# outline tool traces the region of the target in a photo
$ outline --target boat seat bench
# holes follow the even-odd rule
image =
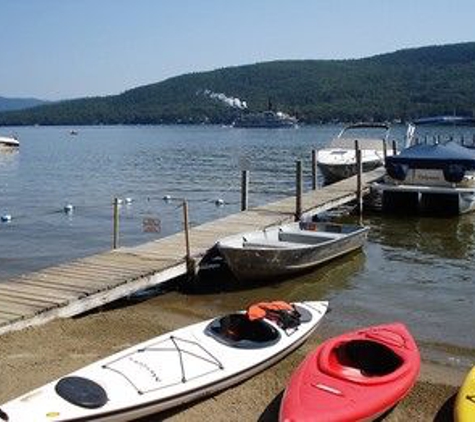
[[[281,249],[295,248],[297,246],[302,246],[294,242],[289,242],[277,240],[258,239],[260,240],[253,241],[243,240],[243,248],[267,248],[272,249],[276,248]]]
[[[279,239],[283,241],[291,242],[295,243],[316,244],[338,239],[347,236],[347,234],[335,233],[313,233],[311,232],[307,234],[300,233],[286,232],[279,232]]]

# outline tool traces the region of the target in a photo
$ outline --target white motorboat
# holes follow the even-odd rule
[[[357,172],[356,156],[355,147],[355,142],[357,140],[361,153],[363,172],[370,171],[384,164],[384,160],[385,150],[388,156],[393,154],[392,148],[387,144],[390,130],[390,126],[385,123],[357,123],[346,127],[330,142],[328,146],[318,151],[317,162],[317,166],[324,177],[326,182],[331,182],[354,176]]]
[[[247,312],[239,312],[191,325],[157,337],[96,362],[0,406],[0,420],[13,422],[106,421],[114,422],[129,421],[162,411],[214,393],[240,382],[271,366],[300,346],[316,329],[327,309],[328,302],[308,301],[285,305],[291,309],[286,311],[281,302],[254,305]],[[264,315],[255,317],[256,309],[260,312],[264,310]]]
[[[217,242],[217,248],[236,278],[240,280],[267,280],[271,278],[279,278],[310,269],[318,265],[362,247],[366,238],[369,228],[363,226],[318,222],[299,222],[278,226],[274,226],[266,229],[227,237]]]
[[[0,136],[0,147],[9,148],[15,148],[19,147],[20,144],[18,140],[15,136]]]
[[[475,128],[475,119],[470,117],[450,116],[419,119],[409,125],[406,138],[406,147],[399,155],[387,158],[386,165],[387,174],[384,181],[372,184],[372,188],[381,193],[382,197],[383,210],[391,212],[402,212],[444,214],[460,214],[475,210],[475,135],[469,136],[469,132]],[[430,133],[423,136],[419,134],[423,127],[428,128]]]

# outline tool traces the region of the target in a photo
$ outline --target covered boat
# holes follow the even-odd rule
[[[408,393],[415,383],[420,369],[420,356],[416,343],[405,326],[401,322],[362,329],[336,337],[325,342],[313,352],[309,354],[292,375],[285,391],[280,410],[280,422],[304,422],[317,421],[334,422],[372,420],[390,409]]]
[[[459,214],[468,212],[475,208],[475,150],[468,147],[467,137],[456,138],[452,133],[453,127],[466,126],[475,126],[475,119],[447,116],[436,118],[429,118],[418,120],[409,126],[406,147],[399,155],[386,158],[386,166],[387,175],[383,182],[373,183],[373,188],[382,193],[383,209],[391,212],[406,211]],[[416,136],[416,128],[421,125],[444,126],[446,136],[435,135],[423,138]]]
[[[0,420],[13,422],[106,421],[129,421],[174,407],[219,391],[252,376],[277,362],[302,344],[315,330],[327,310],[328,302],[303,302],[288,304],[270,302],[252,307],[249,312],[238,312],[188,326],[152,339],[96,362],[0,406]]]
[[[385,123],[368,123],[362,122],[347,126],[339,133],[337,137],[330,142],[328,146],[318,151],[317,166],[324,177],[326,182],[331,182],[354,176],[357,172],[357,168],[355,146],[355,141],[358,141],[358,145],[361,150],[362,164],[364,172],[370,171],[384,164],[385,150],[387,155],[392,155],[392,149],[387,146],[390,129],[390,125]]]
[[[323,222],[298,222],[284,225],[270,227],[266,229],[227,237],[217,242],[217,248],[230,269],[239,280],[264,280],[272,278],[277,278],[310,269],[318,265],[362,247],[366,238],[369,228],[364,226],[339,224]]]

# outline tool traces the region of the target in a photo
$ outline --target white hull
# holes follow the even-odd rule
[[[81,377],[99,384],[107,394],[107,402],[96,408],[88,408],[73,404],[58,395],[56,389],[59,379],[1,406],[2,411],[9,415],[9,422],[110,421],[128,421],[168,409],[208,395],[242,381],[270,366],[291,352],[305,341],[314,331],[327,309],[328,302],[305,302],[296,304],[311,315],[311,320],[300,324],[297,328],[284,330],[272,322],[266,321],[273,329],[278,331],[278,340],[257,348],[244,348],[229,345],[217,340],[209,331],[210,320],[192,325],[158,337],[140,344],[83,368],[69,375],[68,377]]]
[[[317,165],[325,180],[335,181],[344,179],[356,175],[357,172],[356,159],[350,159],[343,161],[333,159],[329,160],[325,160],[324,154],[323,157],[318,159]],[[368,157],[368,158],[362,160],[363,172],[367,172],[373,170],[378,167],[383,165],[383,158]],[[319,151],[319,157],[320,157],[322,151]]]
[[[361,156],[363,172],[370,171],[384,164],[384,155],[390,156],[393,152],[392,148],[387,148],[387,142],[390,128],[389,125],[382,123],[366,123],[362,122],[345,127],[336,138],[332,139],[327,147],[318,151],[317,165],[327,182],[331,182],[336,181],[350,177],[357,173],[356,158],[356,141],[361,152]],[[383,137],[374,137],[375,131],[379,132],[384,131]]]
[[[10,137],[0,136],[0,148],[14,148],[19,147],[19,141],[13,137]]]

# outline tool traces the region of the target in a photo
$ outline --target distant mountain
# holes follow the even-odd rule
[[[303,122],[373,120],[411,119],[416,117],[448,113],[475,115],[475,42],[408,49],[361,59],[347,60],[293,60],[268,62],[182,75],[157,83],[129,90],[119,95],[62,101],[25,110],[0,113],[0,124],[42,124],[46,125],[67,124],[120,124],[201,123],[231,123],[241,112],[266,110],[270,99],[274,108],[296,116]]]
[[[48,102],[43,100],[32,98],[8,98],[0,96],[0,112],[7,111],[20,110],[29,108],[41,105],[48,103]]]

